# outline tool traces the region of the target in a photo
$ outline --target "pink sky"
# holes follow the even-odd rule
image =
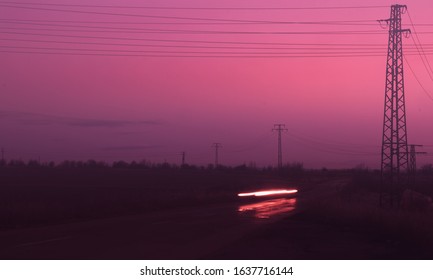
[[[7,32],[126,38],[276,43],[303,43],[381,44],[383,55],[374,57],[300,58],[258,58],[122,57],[11,53],[0,53],[0,81],[2,101],[0,107],[0,146],[4,147],[7,159],[75,160],[142,160],[179,163],[182,150],[187,152],[187,163],[204,164],[213,163],[212,142],[221,142],[220,163],[230,165],[255,162],[260,166],[276,163],[277,134],[271,132],[274,123],[285,123],[289,132],[283,135],[283,162],[303,162],[306,167],[320,168],[325,166],[330,168],[351,167],[363,163],[373,168],[379,168],[383,112],[387,34],[350,35],[276,34],[166,34],[65,31],[63,27],[0,23]],[[158,10],[31,6],[31,7],[184,17],[281,21],[327,21],[387,19],[390,7],[370,9],[290,10]],[[391,6],[392,1],[176,1],[40,1],[28,0],[22,2],[138,6],[215,7],[262,7]],[[433,133],[431,126],[433,104],[405,65],[406,106],[409,143],[433,145]],[[9,39],[51,40],[85,42],[125,43],[124,41],[2,33],[1,50],[28,50],[21,47],[77,48],[93,49],[240,52],[279,52],[275,50],[203,49],[86,45],[14,41]],[[275,31],[304,32],[340,30],[364,30],[383,31],[379,25],[360,26],[292,25],[155,25],[125,25],[140,28],[227,31]],[[0,7],[0,19],[94,21],[167,22],[171,20],[60,12]],[[432,1],[418,0],[405,2],[415,23],[431,23]],[[433,81],[429,79],[419,56],[408,54],[408,60],[425,88],[433,94]],[[138,44],[221,46],[213,44],[155,42],[136,40],[127,43]],[[423,33],[418,35],[423,45],[433,44],[433,34]],[[418,26],[417,31],[433,31],[433,26]],[[419,156],[419,165],[429,163],[431,158]],[[404,14],[402,23],[409,24],[409,18]],[[60,29],[64,31],[43,31],[34,29]],[[412,39],[406,38],[403,44],[412,44]],[[433,151],[433,147],[425,146],[424,151]]]

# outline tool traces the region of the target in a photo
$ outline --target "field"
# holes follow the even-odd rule
[[[233,199],[236,191],[246,186],[260,183],[266,176],[245,171],[230,171],[170,168],[159,167],[151,168],[122,168],[100,167],[91,168],[87,167],[76,168],[12,167],[0,169],[0,228],[6,229],[67,222],[140,213],[170,208],[176,208]]]
[[[167,243],[173,248],[184,246],[176,239],[186,240],[196,247],[196,255],[186,254],[180,249],[170,255],[151,250],[134,255],[128,247],[122,247],[122,258],[176,258],[247,259],[428,259],[433,257],[433,213],[431,208],[405,208],[396,203],[393,207],[379,207],[380,173],[361,168],[349,170],[304,170],[301,166],[294,164],[280,171],[270,168],[260,169],[244,166],[234,168],[218,167],[171,166],[167,165],[149,166],[108,166],[104,165],[60,166],[3,166],[0,170],[0,231],[6,243],[8,237],[25,244],[37,244],[56,240],[56,230],[63,233],[82,231],[71,244],[62,245],[68,247],[74,242],[83,246],[94,243],[91,238],[102,224],[105,232],[113,227],[114,237],[107,237],[107,242],[114,246],[132,230],[137,230],[137,247],[145,246],[138,231],[161,243],[166,233],[173,244]],[[239,216],[234,209],[242,203],[236,195],[240,191],[275,185],[295,186],[299,188],[295,211],[282,217],[255,221]],[[417,180],[409,187],[426,197],[432,195],[432,173],[427,168],[418,173]],[[39,245],[18,254],[3,253],[2,258],[26,256],[30,258],[45,258],[39,253]],[[87,255],[82,252],[74,258],[99,258],[99,255]],[[128,224],[128,220],[141,223],[140,228]],[[220,238],[218,242],[212,241],[215,246],[199,245]],[[119,258],[111,250],[108,258]],[[117,232],[117,225],[121,225],[122,235]],[[150,229],[164,234],[152,235]],[[72,257],[68,255],[59,255],[59,259]],[[39,233],[41,241],[34,240]],[[105,227],[111,220],[113,225]],[[55,248],[61,245],[50,244]]]
[[[433,213],[432,208],[422,209],[415,207],[411,209],[405,209],[400,205],[379,207],[380,173],[366,170],[351,170],[350,175],[350,181],[333,196],[312,201],[298,214],[263,228],[245,237],[242,241],[232,244],[229,250],[222,250],[212,255],[213,259],[229,258],[240,259],[254,259],[259,255],[255,252],[260,251],[261,258],[270,259],[407,259],[413,260],[420,259],[433,259]],[[431,194],[432,186],[431,172],[421,172],[417,179],[417,183],[410,186],[423,194]]]

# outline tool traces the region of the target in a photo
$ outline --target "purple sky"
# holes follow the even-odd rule
[[[374,168],[379,168],[383,112],[387,34],[374,20],[388,18],[392,1],[176,1],[70,1],[28,0],[20,2],[67,4],[178,7],[312,7],[335,6],[388,6],[384,8],[311,10],[167,10],[10,4],[0,2],[0,52],[0,75],[1,101],[0,110],[0,146],[4,147],[6,159],[77,160],[143,160],[180,163],[182,150],[187,152],[187,163],[204,164],[213,163],[212,142],[221,142],[220,163],[231,165],[255,162],[260,166],[276,163],[277,134],[271,132],[274,123],[284,123],[289,131],[283,135],[283,162],[303,162],[306,167],[351,167],[362,163]],[[433,103],[405,64],[406,106],[409,143],[429,145],[422,150],[433,152],[433,131],[431,127]],[[313,50],[295,45],[282,44],[355,44],[358,52],[376,52],[376,57],[249,57],[169,57],[201,55],[193,52],[207,52],[203,56],[218,55],[214,52],[245,53],[281,53],[342,52],[346,50]],[[192,18],[270,21],[362,21],[365,25],[233,24],[181,24],[192,20],[82,13],[82,11],[104,13]],[[433,94],[433,84],[420,58],[411,47],[412,38],[405,38],[404,43],[408,61],[426,90]],[[414,24],[433,24],[431,17],[433,2],[425,0],[405,1]],[[433,26],[416,25],[419,36],[430,59],[433,37]],[[371,31],[381,34],[305,34],[305,32]],[[209,31],[205,33],[155,33],[156,29]],[[201,43],[183,41],[230,41],[239,44]],[[431,157],[419,156],[419,165],[431,162]],[[406,28],[411,28],[409,18],[406,13],[402,18]],[[375,44],[376,50],[362,48],[361,44]],[[103,56],[95,54],[126,54],[134,56]],[[304,32],[304,34],[275,34],[277,32]],[[246,32],[270,32],[274,34],[244,34]],[[183,42],[163,42],[154,40],[177,40]],[[53,54],[58,52],[90,55]],[[154,33],[142,33],[147,27]],[[72,10],[81,12],[64,12],[58,10]],[[203,23],[213,23],[208,20],[196,21]],[[102,22],[124,22],[107,24]]]

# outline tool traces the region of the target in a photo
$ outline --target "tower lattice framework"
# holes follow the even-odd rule
[[[382,179],[382,189],[380,199],[381,205],[386,199],[392,207],[394,202],[398,197],[400,188],[404,183],[407,174],[408,162],[408,152],[407,135],[404,86],[403,55],[402,38],[403,34],[411,32],[409,29],[402,29],[401,16],[406,10],[406,5],[391,5],[390,19],[384,20],[389,28],[389,34],[386,75],[384,114],[382,142],[381,167]]]

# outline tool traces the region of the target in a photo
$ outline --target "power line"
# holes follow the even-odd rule
[[[295,58],[343,57],[369,57],[384,56],[384,54],[376,51],[326,52],[274,52],[241,52],[227,51],[223,52],[219,51],[174,51],[152,50],[132,50],[110,49],[87,49],[48,47],[16,46],[0,46],[0,49],[19,49],[32,50],[32,51],[2,50],[3,53],[23,53],[46,54],[80,55],[93,56],[130,56],[145,57],[149,56],[162,57],[251,57],[276,58],[278,57]],[[195,54],[198,56],[178,56],[184,54]],[[46,50],[51,52],[41,52],[41,50]],[[164,54],[162,55],[153,55],[155,54]],[[433,54],[432,52],[427,54]]]
[[[382,50],[387,48],[382,44],[374,44],[352,43],[344,44],[346,43],[269,43],[260,44],[262,42],[219,42],[207,41],[175,40],[165,40],[141,39],[147,41],[186,43],[199,43],[231,44],[254,45],[266,45],[291,46],[289,47],[261,47],[253,46],[249,47],[239,46],[213,46],[191,45],[166,45],[144,44],[113,43],[90,42],[76,41],[43,40],[10,38],[0,38],[3,41],[19,41],[23,42],[46,43],[69,44],[85,44],[94,45],[117,46],[151,47],[163,47],[196,48],[207,48],[230,49],[275,49],[279,50],[292,49],[345,49],[350,50],[363,49],[373,49]],[[34,34],[10,32],[0,32],[1,33],[5,33],[15,35],[31,35],[44,36],[44,34]],[[124,38],[105,38],[86,36],[86,38],[95,39],[126,39]],[[429,46],[429,49],[433,48],[433,44],[424,44],[425,46]],[[407,45],[410,49],[415,49],[414,45]]]
[[[233,34],[238,35],[242,34],[253,35],[318,35],[381,35],[387,33],[383,31],[371,30],[359,30],[361,31],[354,30],[342,31],[344,30],[330,31],[233,31],[211,30],[197,30],[175,29],[166,29],[152,28],[140,29],[135,31],[125,30],[120,29],[119,31],[109,30],[83,30],[44,28],[11,27],[2,27],[2,29],[15,30],[42,31],[67,32],[74,32],[97,33],[112,33],[117,32],[134,34],[151,33],[176,34]],[[84,27],[87,28],[93,28],[91,27]]]
[[[26,51],[8,51],[0,50],[0,53],[30,54],[53,55],[64,55],[87,56],[98,56],[121,57],[153,57],[164,58],[162,57],[171,58],[344,58],[367,57],[383,57],[383,54],[369,54],[351,55],[353,54],[345,55],[212,55],[167,55],[127,54],[111,54],[91,53],[57,52]]]
[[[2,29],[19,30],[41,31],[68,32],[83,32],[98,33],[96,32],[105,33],[113,33],[118,32],[135,34],[146,33],[180,34],[233,34],[237,35],[241,34],[254,35],[315,35],[383,35],[388,33],[386,31],[376,30],[346,30],[324,31],[234,31],[212,30],[202,30],[180,29],[170,29],[148,28],[137,29],[137,31],[132,31],[123,30],[120,28],[110,28],[113,29],[117,29],[120,31],[108,30],[82,30],[60,29],[35,28],[17,27],[2,27]],[[433,34],[433,31],[424,31],[422,32],[417,32],[417,34]],[[88,27],[82,26],[82,28],[93,28],[98,29],[98,27]]]
[[[294,137],[296,137],[305,141],[311,142],[319,145],[323,145],[336,147],[341,148],[344,146],[356,149],[356,150],[368,148],[380,148],[380,146],[376,145],[355,144],[355,143],[342,142],[328,139],[319,138],[316,136],[308,136],[304,134],[298,132],[294,133],[292,129],[290,132],[285,132],[288,134]]]
[[[425,55],[423,47],[419,38],[418,34],[415,29],[415,27],[413,24],[412,18],[411,17],[409,11],[407,11],[408,16],[414,30],[415,35],[419,45],[419,49],[417,43],[412,35],[411,37],[415,45],[416,46],[422,61],[426,69],[431,80],[433,81],[433,77],[432,75],[433,71],[428,59]],[[420,51],[421,48],[421,53]],[[422,53],[423,55],[420,54]]]
[[[49,23],[70,23],[103,24],[111,24],[134,25],[166,25],[197,25],[235,25],[239,24],[254,25],[301,25],[305,24],[306,25],[354,25],[377,26],[377,20],[373,19],[347,20],[338,20],[316,21],[279,21],[271,20],[255,22],[183,22],[153,22],[122,21],[99,21],[91,20],[93,21],[77,20],[50,20],[44,19],[0,18],[0,21],[6,22],[17,23],[23,22],[34,23],[40,23],[44,22]],[[413,23],[409,25],[420,26],[433,26],[433,23]]]
[[[424,92],[431,101],[433,101],[433,97],[432,96],[429,92],[423,85],[417,76],[409,62],[406,57],[406,55],[403,56],[406,63],[409,68],[415,79],[423,90]]]
[[[255,23],[256,22],[134,22],[112,21],[88,21],[66,20],[40,20],[18,19],[0,19],[1,22],[9,23],[24,24],[31,24],[44,22],[47,23],[76,23],[83,24],[81,23],[90,24],[111,24],[134,25],[338,25],[345,26],[343,25],[354,26],[377,26],[377,23],[364,23],[367,22],[377,22],[374,20],[356,20],[322,21],[271,21]]]
[[[8,1],[1,1],[0,3],[3,3],[17,5],[49,6],[73,7],[94,8],[107,8],[111,9],[115,8],[122,9],[148,9],[171,10],[319,10],[342,9],[367,9],[386,8],[389,6],[376,6],[372,5],[368,6],[328,6],[306,7],[199,7],[159,6],[136,6],[114,5],[100,5],[78,4],[69,4],[47,3],[18,2]]]
[[[310,149],[322,152],[341,155],[360,156],[380,156],[379,152],[375,153],[371,152],[371,153],[362,152],[358,151],[352,151],[344,150],[328,147],[324,147],[323,145],[319,145],[316,143],[309,143],[300,137],[299,137],[292,135],[293,139],[296,141],[301,145],[309,147]]]
[[[250,24],[259,25],[337,25],[342,26],[346,25],[351,26],[377,26],[377,23],[364,23],[367,22],[376,22],[376,20],[350,20],[316,21],[270,21],[257,23],[253,22],[132,22],[110,21],[83,21],[61,20],[40,20],[18,19],[0,19],[0,22],[5,23],[23,24],[42,25],[50,25],[53,23],[64,23],[107,24],[139,25],[180,25],[178,24],[187,25],[232,25],[245,24],[252,25]]]
[[[312,44],[300,44],[277,42],[256,42],[234,41],[224,41],[202,40],[188,40],[166,39],[158,39],[142,38],[120,37],[91,36],[77,35],[54,34],[46,33],[28,33],[18,32],[0,31],[0,34],[23,35],[35,36],[58,37],[72,38],[89,39],[115,40],[136,41],[142,41],[165,42],[176,42],[189,43],[212,44],[227,44],[250,45],[312,45]],[[348,45],[361,45],[359,44],[345,44]],[[334,45],[330,43],[326,44],[320,45]],[[316,45],[320,44],[313,44]]]
[[[252,55],[307,55],[331,55],[348,54],[352,55],[361,54],[381,54],[381,52],[373,51],[369,52],[369,51],[331,52],[274,52],[237,52],[229,51],[231,52],[211,51],[172,51],[150,50],[131,50],[109,49],[85,49],[69,48],[47,47],[20,46],[1,46],[0,44],[0,48],[23,49],[50,50],[73,51],[83,51],[106,52],[115,52],[138,53],[175,53],[180,54],[184,53],[191,54],[232,54],[237,55],[241,54]]]
[[[325,152],[346,155],[368,156],[373,155],[379,155],[379,153],[367,152],[362,152],[359,150],[365,150],[365,147],[358,146],[357,148],[355,144],[352,148],[344,147],[342,146],[347,145],[351,144],[335,143],[336,144],[327,143],[320,141],[315,140],[317,139],[311,139],[304,137],[288,132],[289,135],[294,139],[298,141],[301,145],[305,145],[314,149]],[[380,149],[379,145],[378,147],[374,146],[374,148]]]
[[[411,22],[411,26],[433,26],[433,23],[412,23],[412,20]]]
[[[355,46],[345,46],[344,44],[340,46],[337,44],[328,46],[320,44],[293,44],[288,47],[265,47],[231,46],[211,46],[189,45],[175,45],[153,44],[138,44],[116,43],[87,42],[77,41],[42,40],[28,39],[6,38],[0,38],[0,41],[14,41],[19,42],[42,43],[69,44],[95,45],[108,46],[116,46],[149,47],[176,48],[183,48],[216,49],[245,49],[249,50],[253,49],[276,50],[367,50],[384,50],[384,46],[377,45],[378,47]]]
[[[21,9],[38,10],[42,11],[59,12],[69,13],[88,14],[102,15],[115,16],[136,17],[141,18],[151,18],[164,19],[187,20],[203,21],[226,22],[238,22],[261,23],[271,23],[274,21],[258,20],[235,19],[219,18],[214,18],[192,17],[166,16],[158,15],[131,14],[122,13],[102,12],[93,11],[73,10],[53,8],[27,7],[29,6],[16,6],[10,5],[0,4],[0,7]]]

